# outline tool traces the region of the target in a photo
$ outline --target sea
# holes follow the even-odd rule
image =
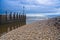
[[[34,22],[42,20],[46,20],[47,18],[47,20],[51,18],[53,18],[59,16],[60,16],[60,15],[50,15],[46,16],[42,17],[44,16],[27,16],[26,19],[26,24],[30,24]]]

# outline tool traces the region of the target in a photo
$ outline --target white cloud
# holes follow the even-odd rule
[[[60,8],[58,8],[57,10],[57,14],[58,12],[60,15]]]
[[[53,5],[52,4],[51,0],[36,0],[39,4],[49,5]]]
[[[43,15],[60,15],[60,13],[46,13]]]
[[[12,2],[23,4],[28,5],[36,5],[34,4],[38,5],[42,4],[43,5],[47,5],[51,6],[52,4],[52,6],[56,4],[60,3],[59,0],[9,0]]]
[[[39,13],[33,14],[35,13],[29,14],[31,13],[25,15],[28,15],[26,16],[33,17],[47,17],[49,15],[60,15],[60,13]]]
[[[59,0],[37,0],[35,1],[39,4],[41,4],[49,6],[54,6],[60,3]]]
[[[8,7],[9,9],[14,9],[14,10],[16,9],[17,10],[20,9],[19,11],[21,10],[22,7],[24,5],[26,9],[25,10],[29,12],[33,11],[32,12],[56,12],[59,11],[59,9],[55,9],[57,7],[57,5],[59,5],[59,1],[58,0],[4,0],[4,2],[2,2],[3,5],[2,7],[4,6],[4,8],[1,8],[4,9],[5,8],[6,10]],[[3,4],[4,3],[4,4]],[[5,5],[5,6],[4,6]]]
[[[45,15],[41,14],[26,14],[27,16],[34,17],[45,17]]]

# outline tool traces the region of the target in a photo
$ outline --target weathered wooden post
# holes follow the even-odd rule
[[[7,21],[7,14],[8,12],[6,10],[5,14],[6,12],[6,23]]]
[[[13,25],[12,27],[12,31],[14,29]]]
[[[25,25],[26,23],[26,15],[25,13],[24,20]]]
[[[18,20],[18,11],[16,15],[16,20]]]
[[[18,16],[19,22],[20,20],[20,12]]]
[[[15,23],[14,29],[16,29],[17,28]]]
[[[21,15],[19,13],[19,26],[21,26]]]
[[[12,21],[12,12],[10,12],[9,17],[10,21]]]
[[[14,11],[13,17],[13,21],[14,21],[16,17],[15,18],[15,13]]]
[[[23,25],[26,24],[26,16],[25,11],[25,7],[23,5],[23,20],[22,18],[23,22]]]
[[[8,27],[7,30],[8,33],[10,31],[10,27]]]
[[[0,15],[0,24],[1,26],[2,15]]]

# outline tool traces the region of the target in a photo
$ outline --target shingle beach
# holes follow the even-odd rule
[[[4,35],[0,37],[0,40],[60,40],[60,31],[57,29],[58,28],[53,25],[50,26],[50,24],[49,26],[47,20],[42,20],[44,21],[39,21],[29,24],[22,26],[16,29],[11,31]]]

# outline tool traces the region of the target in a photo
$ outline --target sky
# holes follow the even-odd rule
[[[23,5],[25,7],[24,9],[26,14],[30,16],[30,14],[34,16],[34,14],[37,14],[37,16],[42,16],[42,15],[45,16],[45,15],[60,15],[60,0],[0,0],[0,14],[3,14],[7,10],[7,11],[11,11],[11,12],[21,12],[22,13],[23,12]],[[36,15],[35,16],[36,16]]]

